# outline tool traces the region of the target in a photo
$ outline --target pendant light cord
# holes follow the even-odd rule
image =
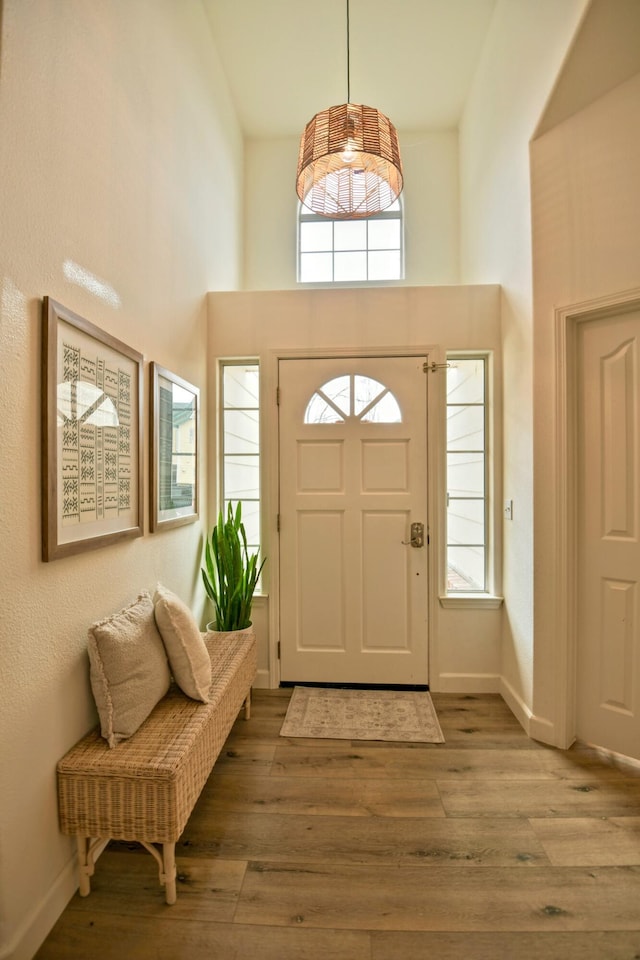
[[[350,7],[349,0],[346,0],[347,26],[347,103],[350,103],[350,32],[350,15],[349,17]]]

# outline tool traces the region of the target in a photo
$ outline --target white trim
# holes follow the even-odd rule
[[[395,287],[408,286],[414,286],[413,284],[404,280],[381,280],[359,281],[352,280],[350,281],[297,281],[298,288],[303,290],[326,289],[361,288]]]
[[[0,960],[31,960],[42,944],[78,889],[77,854],[75,853],[66,864],[47,893],[33,908],[19,926],[10,941],[0,949]],[[69,850],[74,849],[75,845],[69,840]]]
[[[267,668],[258,668],[255,680],[253,684],[253,689],[271,689],[270,676],[270,670]]]
[[[552,721],[535,715],[527,705],[521,695],[517,693],[503,676],[500,679],[500,694],[511,711],[529,737],[554,746],[562,746],[557,741],[557,731]]]
[[[555,553],[557,596],[554,631],[555,636],[556,722],[537,719],[541,732],[552,731],[554,735],[536,736],[563,748],[568,748],[576,737],[577,605],[577,540],[576,536],[577,470],[576,432],[577,414],[576,380],[577,324],[640,308],[640,287],[630,290],[558,308],[554,314],[555,340],[556,467],[555,486],[557,491],[555,516],[557,536]]]
[[[603,763],[610,767],[614,767],[618,769],[625,770],[630,768],[636,775],[640,773],[640,760],[607,749],[599,746],[586,743],[585,745],[591,749],[596,753]]]
[[[501,693],[501,678],[499,674],[471,673],[442,673],[431,686],[434,692],[452,693],[461,694]]]
[[[440,595],[439,600],[440,604],[443,608],[458,609],[497,609],[501,607],[504,601],[504,597],[489,594],[459,593],[452,593],[444,595]]]
[[[499,691],[503,699],[509,708],[521,725],[529,737],[530,735],[530,725],[533,714],[523,699],[502,675],[500,679]]]
[[[576,487],[575,466],[575,402],[571,400],[575,387],[575,335],[573,315],[563,310],[556,312],[555,328],[556,440],[556,504],[555,525],[557,539],[555,552],[557,595],[555,632],[557,637],[556,692],[557,703],[565,705],[558,711],[556,731],[561,744],[568,746],[575,734],[575,582],[576,544],[575,499],[572,494]]]
[[[531,714],[527,731],[529,737],[542,743],[562,749],[568,749],[573,741],[566,743],[559,738],[557,726],[551,720],[532,714]]]
[[[261,379],[261,445],[267,441],[275,447],[276,453],[263,458],[263,470],[262,477],[264,484],[262,509],[263,513],[263,530],[266,534],[270,560],[268,566],[269,609],[268,688],[275,689],[280,686],[280,662],[277,655],[280,632],[279,622],[280,564],[278,521],[280,507],[279,502],[279,421],[277,397],[278,383],[278,363],[280,351],[268,350],[266,356],[264,375]]]

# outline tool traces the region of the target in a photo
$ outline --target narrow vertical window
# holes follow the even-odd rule
[[[485,357],[457,357],[450,357],[450,365],[447,370],[446,407],[447,437],[447,593],[487,592],[487,465],[486,428],[487,362]]]
[[[223,361],[221,365],[221,381],[222,439],[221,462],[222,482],[221,501],[224,515],[229,502],[241,502],[242,519],[246,530],[249,553],[254,552],[260,548],[260,452],[259,433],[260,421],[259,398],[259,365],[255,362]]]

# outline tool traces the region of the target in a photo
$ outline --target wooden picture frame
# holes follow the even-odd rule
[[[42,390],[42,560],[51,561],[143,534],[143,457],[142,434],[143,386],[143,355],[49,297],[45,297],[43,303],[43,330],[41,368]]]
[[[200,393],[199,388],[153,361],[150,365],[151,385],[151,440],[150,463],[151,480],[150,521],[151,531],[156,531],[194,522],[199,516],[199,444]]]

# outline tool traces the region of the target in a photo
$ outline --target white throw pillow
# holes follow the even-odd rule
[[[165,649],[154,618],[154,606],[150,593],[145,591],[131,604],[118,613],[93,624],[88,630],[88,646],[91,684],[100,720],[102,735],[112,748],[118,742],[132,736],[167,691],[170,684],[170,673]]]
[[[172,673],[177,684],[186,695],[194,699],[208,702],[211,683],[211,661],[201,632],[189,608],[177,595],[159,583],[154,596],[156,622],[164,643]]]

